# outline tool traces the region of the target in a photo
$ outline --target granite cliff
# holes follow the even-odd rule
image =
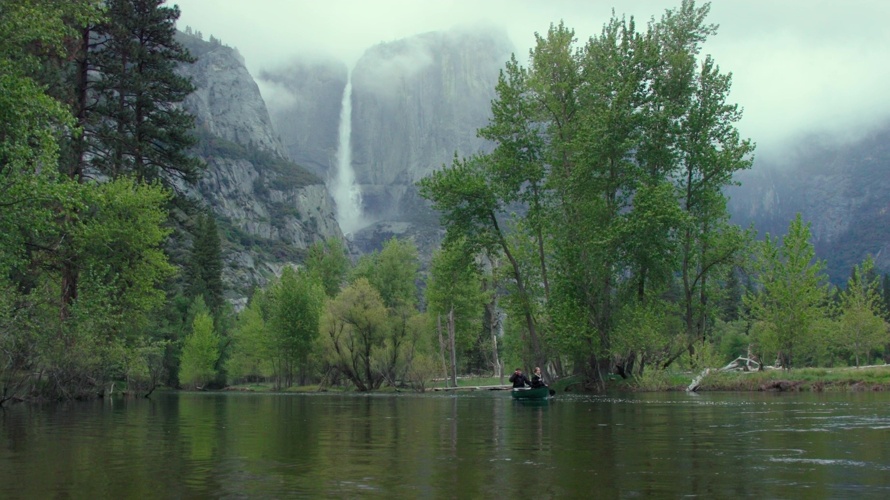
[[[205,42],[193,36],[180,34],[180,40],[198,60],[194,64],[181,66],[180,71],[191,78],[197,89],[182,105],[196,117],[196,132],[200,140],[195,152],[207,162],[207,171],[196,186],[185,188],[188,195],[212,211],[225,237],[223,244],[224,264],[223,278],[231,301],[237,306],[244,303],[251,287],[263,284],[285,265],[301,262],[305,249],[313,242],[342,235],[335,219],[335,208],[322,179],[287,158],[287,150],[278,138],[258,87],[237,51],[218,42]]]
[[[825,260],[830,278],[836,285],[845,285],[853,266],[862,262],[869,253],[875,257],[876,266],[883,272],[890,272],[890,151],[890,123],[852,141],[840,142],[831,138],[814,136],[802,139],[784,154],[781,164],[771,159],[758,160],[753,169],[736,177],[742,185],[728,189],[729,207],[734,222],[746,226],[752,223],[760,234],[784,235],[790,221],[799,212],[811,225],[812,239],[818,258]]]
[[[338,129],[347,81],[351,79],[351,164],[362,199],[361,209],[364,228],[348,235],[354,250],[360,253],[378,250],[383,241],[395,236],[412,238],[426,257],[438,246],[440,235],[437,217],[417,194],[415,182],[452,160],[454,153],[463,156],[487,150],[490,146],[476,136],[476,129],[487,124],[498,75],[514,49],[505,32],[486,26],[476,26],[423,34],[368,48],[350,72],[342,62],[307,56],[260,75],[262,83],[276,96],[270,116],[285,145],[290,159],[303,165],[331,183],[337,176]]]
[[[278,68],[261,72],[258,78],[276,98],[270,104],[270,114],[275,130],[279,133],[289,158],[326,180],[337,160],[339,119],[341,102],[348,75],[345,63],[317,57],[308,57],[303,59],[296,59]]]
[[[476,129],[487,124],[498,75],[513,51],[513,46],[504,32],[487,27],[457,28],[446,32],[432,32],[393,42],[379,44],[367,50],[357,63],[352,73],[353,93],[353,123],[352,128],[353,164],[357,182],[361,186],[364,214],[372,221],[409,220],[418,208],[414,183],[445,164],[450,164],[454,154],[464,156],[489,149],[490,145],[476,136]]]

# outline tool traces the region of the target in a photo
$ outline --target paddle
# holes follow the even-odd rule
[[[549,388],[549,392],[550,396],[555,396],[556,392],[555,390],[551,388],[550,390]]]

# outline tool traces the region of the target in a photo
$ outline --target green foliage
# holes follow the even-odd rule
[[[652,301],[645,303],[627,303],[616,314],[612,351],[617,363],[623,366],[629,372],[632,367],[628,363],[636,363],[639,373],[643,373],[646,366],[661,367],[668,356],[676,347],[673,343],[678,343],[682,346],[682,342],[677,342],[677,326],[671,325],[672,305],[661,301]]]
[[[720,364],[724,365],[741,356],[747,357],[751,340],[747,333],[748,322],[744,320],[736,320],[727,322],[717,319],[714,326],[714,332],[712,336],[712,340],[716,347],[720,357]]]
[[[178,106],[194,88],[190,81],[175,71],[177,65],[194,61],[188,51],[175,40],[175,23],[179,16],[178,6],[165,7],[162,0],[110,0],[105,3],[108,19],[94,27],[96,35],[104,39],[104,43],[93,45],[86,56],[97,77],[89,80],[89,91],[96,104],[89,108],[90,118],[84,122],[86,144],[93,154],[88,157],[91,165],[112,178],[129,173],[140,180],[169,182],[171,177],[195,182],[204,167],[203,163],[186,152],[197,140],[190,134],[195,118]]]
[[[867,363],[871,351],[881,349],[889,342],[888,325],[885,319],[886,313],[880,291],[880,281],[874,270],[874,260],[869,256],[862,264],[855,267],[845,290],[841,292],[836,314],[837,324],[830,341],[841,351],[852,354],[857,368],[862,360]]]
[[[230,382],[253,379],[254,380],[270,377],[275,375],[273,368],[273,344],[269,336],[265,318],[266,296],[262,291],[258,291],[251,299],[247,307],[239,315],[237,324],[231,335],[231,354],[225,365]]]
[[[317,242],[309,247],[307,257],[304,264],[308,273],[316,278],[323,284],[325,292],[328,297],[334,297],[339,292],[349,270],[350,264],[343,242],[337,238]]]
[[[809,223],[805,224],[799,214],[790,224],[788,232],[781,240],[767,236],[765,240],[757,246],[756,265],[756,279],[759,289],[746,295],[745,302],[750,311],[754,335],[759,345],[759,351],[767,356],[777,355],[784,369],[791,368],[796,351],[811,349],[817,327],[826,316],[827,286],[822,262],[815,260],[815,252],[810,241]]]
[[[413,306],[417,304],[418,290],[415,282],[419,266],[417,249],[413,242],[393,238],[385,243],[382,250],[362,257],[355,267],[352,272],[352,281],[362,278],[366,279],[379,293],[386,307]]]
[[[90,209],[75,224],[72,230],[75,251],[79,258],[81,273],[80,299],[90,293],[102,293],[107,297],[109,305],[125,324],[131,327],[135,325],[144,326],[147,320],[146,315],[161,305],[166,298],[159,285],[174,272],[161,247],[170,231],[162,227],[168,216],[165,209],[170,193],[158,184],[146,185],[125,177],[91,187],[85,192],[85,199]]]
[[[416,355],[406,373],[406,381],[413,389],[422,393],[439,374],[440,367],[435,355],[425,354]]]
[[[194,236],[189,265],[186,271],[188,282],[188,290],[191,297],[201,296],[215,316],[219,314],[224,303],[222,275],[223,262],[219,232],[214,217],[209,214],[201,214],[197,219],[193,232]]]
[[[637,391],[650,392],[664,391],[672,387],[672,381],[669,372],[665,369],[659,368],[656,368],[645,371],[634,379],[634,385]]]
[[[286,266],[280,279],[270,287],[268,294],[268,302],[269,317],[266,325],[271,342],[270,351],[279,386],[291,386],[296,379],[298,373],[302,374],[300,382],[305,383],[309,359],[319,333],[319,324],[325,298],[324,290],[320,282],[306,272],[297,272]]]
[[[472,253],[468,252],[465,246],[457,243],[443,247],[433,255],[429,278],[426,289],[427,308],[430,314],[445,317],[450,313],[454,314],[457,347],[463,351],[471,347],[481,327],[482,308],[487,297],[481,290],[482,277]]]
[[[202,298],[198,297],[193,307],[196,311],[192,325],[192,331],[183,341],[181,364],[179,375],[180,385],[201,388],[216,377],[216,364],[220,354],[219,346],[220,339],[214,328],[213,319]]]
[[[710,9],[686,0],[640,31],[633,19],[613,16],[600,33],[578,47],[574,31],[559,23],[537,37],[526,68],[512,58],[500,74],[490,122],[478,134],[495,144],[492,153],[456,160],[419,182],[420,192],[441,214],[448,244],[465,238],[470,251],[505,257],[509,264],[504,289],[509,295],[502,303],[509,309],[520,336],[536,365],[551,359],[558,368],[566,358],[601,382],[613,361],[660,355],[666,365],[710,334],[723,269],[733,265],[747,235],[729,224],[722,188],[732,183],[732,173],[750,167],[753,144],[740,138],[735,126],[742,116],[737,105],[728,102],[731,80],[709,56],[701,57],[702,45],[717,29],[704,21]],[[673,293],[676,305],[661,320],[645,312]],[[671,342],[676,324],[668,316],[680,316],[686,333],[684,342]],[[644,341],[634,325],[657,337]]]
[[[389,324],[386,307],[381,296],[365,277],[360,277],[347,287],[336,297],[327,304],[321,323],[322,342],[327,362],[335,369],[353,383],[358,390],[365,391],[379,388],[384,380],[384,376],[375,360],[385,346],[387,330]]]

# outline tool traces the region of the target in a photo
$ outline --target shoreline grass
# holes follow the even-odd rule
[[[721,391],[750,392],[755,391],[833,392],[854,391],[879,391],[890,390],[890,364],[857,368],[853,367],[835,368],[802,368],[787,370],[769,370],[750,372],[711,372],[701,380],[696,392]],[[685,390],[692,379],[690,376],[684,385],[671,384],[674,390]]]

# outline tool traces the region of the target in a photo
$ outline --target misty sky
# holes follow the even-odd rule
[[[761,155],[779,149],[785,140],[807,132],[827,132],[851,136],[890,117],[890,31],[886,27],[890,14],[890,0],[714,0],[708,21],[720,25],[719,33],[705,44],[703,52],[712,54],[723,71],[733,72],[732,99],[746,110],[739,130],[756,142]],[[178,4],[182,12],[178,26],[201,30],[206,40],[211,34],[241,51],[252,74],[284,64],[293,56],[310,54],[329,55],[352,65],[367,47],[424,32],[447,29],[459,25],[486,23],[504,28],[516,45],[518,60],[525,62],[536,32],[545,32],[551,22],[564,21],[582,41],[599,33],[614,7],[617,14],[633,15],[641,24],[680,4],[679,0],[320,0],[168,0],[168,4]]]

